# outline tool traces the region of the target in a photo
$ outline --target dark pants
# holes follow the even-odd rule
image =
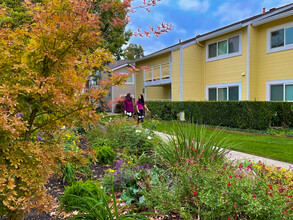
[[[143,116],[144,118],[143,114],[143,110],[139,110],[138,115],[138,124],[140,121],[143,122]]]

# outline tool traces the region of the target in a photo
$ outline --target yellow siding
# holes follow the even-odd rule
[[[206,54],[206,50],[204,51],[205,75],[205,83],[204,81],[205,86],[208,85],[227,83],[241,82],[242,88],[241,95],[242,93],[242,100],[246,100],[246,70],[247,66],[246,67],[247,53],[247,31],[245,27],[239,31],[232,32],[210,40],[205,43],[206,47],[211,43],[232,37],[238,33],[242,33],[242,54],[238,56],[207,62],[206,62],[205,58]],[[205,99],[205,94],[203,98]],[[242,76],[243,73],[245,76]]]
[[[258,57],[258,30],[252,26],[250,26],[250,44],[249,48],[250,52],[250,64],[249,71],[250,69],[249,78],[249,86],[250,92],[249,90],[250,95],[249,100],[251,101],[258,100],[258,90],[257,90],[259,78],[258,75],[259,60]]]
[[[183,100],[186,101],[200,101],[204,100],[202,90],[203,92],[203,63],[202,54],[204,50],[205,49],[196,44],[194,44],[194,45],[183,48]]]
[[[172,62],[172,101],[179,101],[180,99],[180,50],[175,50],[177,51],[173,51]]]
[[[169,85],[165,85],[163,86],[159,86],[147,87],[147,99],[150,100],[163,100],[170,99],[169,95],[170,93],[171,86]]]
[[[153,57],[149,59],[141,61],[136,63],[136,68],[140,69],[143,66],[147,66],[149,67],[169,62],[169,59],[170,53],[166,53],[158,56]],[[144,74],[142,70],[140,70],[136,75],[136,96],[137,98],[140,93],[141,95],[144,88],[145,90],[144,83]],[[161,94],[159,93],[164,91],[157,88],[148,88],[147,93],[147,100],[154,99],[163,99],[160,97],[164,97],[163,95],[159,95]]]
[[[293,21],[293,16],[289,16],[291,17],[284,18],[258,27],[258,59],[259,63],[258,74],[259,79],[257,84],[258,100],[266,100],[266,82],[269,81],[278,80],[293,79],[293,60],[292,62],[293,54],[293,49],[278,52],[270,53],[266,53],[267,41],[267,29],[276,26],[291,22]]]

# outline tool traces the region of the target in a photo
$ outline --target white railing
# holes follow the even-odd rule
[[[147,82],[153,82],[164,79],[169,79],[171,74],[170,73],[170,63],[165,63],[163,64],[162,64],[154,66],[147,68],[144,72],[144,81]]]

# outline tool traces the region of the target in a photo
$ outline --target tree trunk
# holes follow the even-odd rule
[[[28,124],[28,126],[27,130],[25,134],[25,141],[29,141],[30,135],[31,135],[32,127],[34,120],[38,111],[37,109],[33,109],[30,116]]]

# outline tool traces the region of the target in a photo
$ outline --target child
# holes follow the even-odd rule
[[[124,103],[124,112],[127,117],[128,118],[133,117],[133,110],[134,112],[133,107],[132,98],[129,92],[125,98]]]
[[[140,121],[143,122],[144,109],[145,107],[148,112],[149,110],[146,105],[144,101],[144,98],[142,94],[140,94],[137,102],[136,103],[138,115],[138,124]]]

